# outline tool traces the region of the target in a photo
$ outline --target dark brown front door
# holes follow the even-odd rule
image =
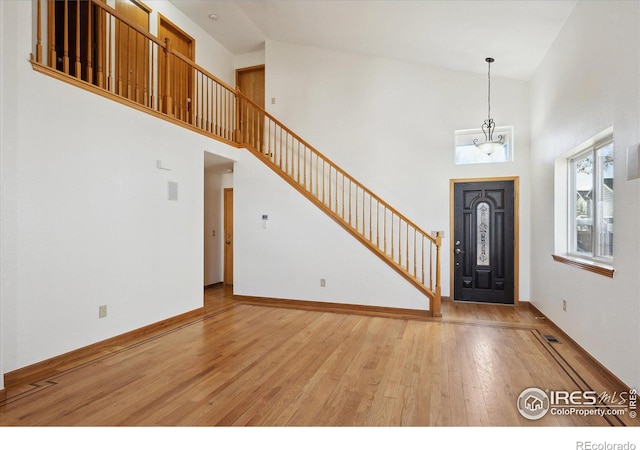
[[[494,303],[513,304],[515,295],[514,286],[514,180],[507,181],[465,182],[454,183],[454,229],[453,250],[454,272],[454,300]]]

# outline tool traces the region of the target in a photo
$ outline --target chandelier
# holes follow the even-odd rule
[[[495,128],[495,124],[491,116],[491,111],[490,100],[491,92],[490,69],[491,64],[495,60],[489,57],[484,60],[488,63],[488,117],[484,122],[482,126],[482,130],[485,136],[485,142],[478,142],[478,139],[474,139],[474,143],[477,148],[485,154],[490,155],[502,148],[504,144],[502,135],[497,136],[497,139],[494,140],[493,135]]]

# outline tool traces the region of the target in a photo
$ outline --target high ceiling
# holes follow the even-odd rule
[[[272,40],[396,59],[458,70],[481,73],[486,72],[485,56],[495,57],[496,62],[491,66],[493,75],[529,81],[576,4],[577,0],[386,0],[171,0],[173,4],[204,29],[235,55],[262,49],[266,40]],[[210,14],[217,14],[218,20],[210,20]]]

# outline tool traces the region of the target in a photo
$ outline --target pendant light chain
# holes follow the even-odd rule
[[[488,62],[488,117],[490,120],[491,116],[491,108],[490,104],[491,92],[490,71],[491,62]]]

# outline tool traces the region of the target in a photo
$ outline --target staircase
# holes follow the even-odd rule
[[[236,135],[236,143],[250,151],[281,177],[334,220],[354,237],[395,270],[431,300],[430,310],[434,316],[440,316],[440,257],[441,237],[429,235],[333,162],[244,95],[236,91],[239,125]]]
[[[441,235],[431,236],[420,228],[235,88],[229,86],[172,48],[170,40],[161,41],[136,25],[99,0],[67,0],[42,2],[38,0],[35,56],[30,57],[35,70],[133,107],[234,146],[246,148],[304,196],[430,299],[430,311],[433,316],[441,317],[440,255]],[[54,11],[63,17],[63,28],[56,30],[51,18]],[[132,49],[128,42],[138,42]],[[126,39],[127,45],[118,45]]]

